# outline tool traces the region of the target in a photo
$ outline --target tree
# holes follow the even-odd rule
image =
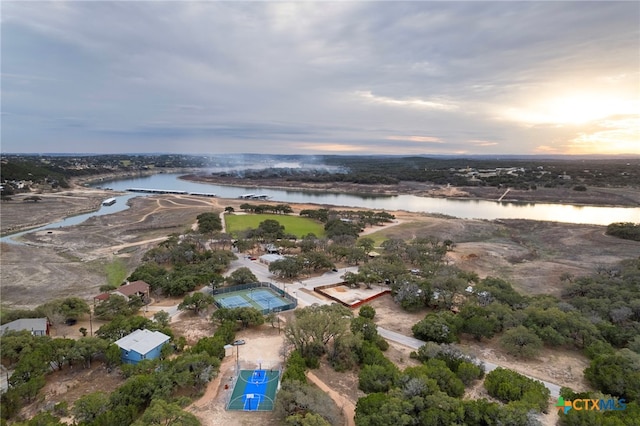
[[[202,292],[194,292],[193,294],[185,296],[183,300],[178,306],[178,310],[192,310],[195,315],[199,315],[202,310],[214,303],[214,299],[213,296],[203,294]]]
[[[204,352],[213,357],[220,359],[224,358],[225,354],[224,346],[228,343],[218,336],[211,337],[206,337],[199,339],[197,343],[193,346],[191,351],[194,353],[200,353]]]
[[[50,354],[51,366],[55,365],[57,369],[62,370],[63,366],[68,360],[75,344],[75,341],[72,339],[61,338],[57,338],[51,340],[48,345],[48,349]]]
[[[115,344],[110,344],[105,351],[105,357],[107,365],[110,368],[120,365],[122,362],[121,355],[121,351],[120,347]]]
[[[522,401],[537,411],[547,412],[548,402],[550,392],[542,382],[524,376],[514,371],[499,367],[487,374],[485,378],[484,385],[490,395],[504,402],[518,401]]]
[[[384,393],[372,393],[358,400],[356,407],[355,422],[357,426],[374,425],[382,425],[409,426],[418,424],[417,419],[410,414],[414,411],[414,405],[401,394],[392,391],[388,394]],[[423,424],[437,424],[435,423],[420,423]],[[441,423],[445,425],[450,423]]]
[[[397,367],[391,363],[387,365],[379,365],[375,364],[371,365],[364,365],[359,372],[359,389],[366,393],[387,392],[395,383],[399,374]]]
[[[460,398],[464,393],[464,384],[448,366],[445,361],[438,359],[431,359],[426,362],[424,366],[417,368],[424,368],[426,377],[435,380],[441,390],[451,397]]]
[[[369,305],[363,305],[359,310],[359,316],[373,320],[373,317],[374,319],[376,313],[375,308]]]
[[[97,392],[91,393],[80,397],[75,403],[72,410],[76,420],[82,423],[90,424],[101,414],[107,411],[109,406],[109,396],[104,392],[99,391]]]
[[[606,234],[614,236],[619,238],[632,240],[636,241],[640,241],[640,223],[626,222],[622,223],[612,223],[607,226]]]
[[[323,269],[335,268],[335,266],[329,257],[329,256],[324,253],[315,251],[305,252],[302,256],[304,259],[304,263],[305,267],[309,270],[316,271]]]
[[[543,342],[535,333],[524,326],[518,326],[518,327],[507,330],[504,334],[500,341],[503,348],[510,354],[518,357],[527,358],[533,358],[538,355],[543,346]]]
[[[365,317],[359,316],[352,319],[350,328],[353,334],[360,333],[363,339],[375,342],[378,336],[378,334],[376,326],[372,319],[367,318]]]
[[[438,305],[445,309],[451,309],[453,306],[456,299],[456,296],[462,293],[467,284],[465,280],[456,276],[446,276],[448,277],[438,278],[433,284],[433,288],[438,291],[438,297],[436,301]]]
[[[298,257],[284,257],[286,258],[274,261],[269,264],[269,272],[277,275],[283,278],[292,279],[298,277],[302,272],[304,268],[304,262]]]
[[[131,303],[123,296],[116,294],[110,294],[107,300],[102,301],[97,304],[94,309],[94,316],[99,319],[106,320],[110,320],[120,315],[129,316],[138,311],[139,307],[136,303]]]
[[[637,401],[640,397],[640,355],[625,348],[613,354],[602,355],[594,359],[584,373],[586,379],[599,390],[617,397],[624,398],[628,401]]]
[[[91,363],[94,357],[99,354],[104,354],[109,344],[107,341],[96,337],[83,337],[78,339],[72,349],[70,354],[70,358],[78,361],[82,361],[83,368],[91,368]]]
[[[523,308],[527,302],[527,298],[523,296],[513,289],[510,283],[502,279],[493,277],[487,277],[482,280],[479,283],[475,288],[476,295],[482,292],[487,292],[491,294],[492,299],[508,305],[512,308],[516,309]]]
[[[108,323],[100,327],[95,334],[103,339],[114,341],[119,339],[127,335],[137,329],[141,329],[158,330],[160,327],[151,320],[141,316],[133,316],[129,317],[123,316],[118,316]],[[162,331],[166,334],[171,331],[164,329]]]
[[[357,244],[358,247],[362,248],[367,255],[372,251],[375,245],[375,241],[371,238],[367,237],[361,237],[363,238],[358,239]]]
[[[404,309],[408,311],[416,311],[422,308],[424,308],[430,299],[430,289],[427,285],[423,285],[413,280],[407,279],[401,283],[393,286],[395,291],[394,300]]]
[[[276,220],[271,219],[267,219],[259,224],[258,229],[254,231],[255,235],[260,238],[264,241],[274,241],[281,238],[285,238],[285,227]]]
[[[220,308],[213,312],[211,317],[213,321],[222,324],[227,321],[240,321],[243,328],[260,325],[264,323],[264,317],[260,311],[252,307],[241,307],[232,309],[226,308]]]
[[[247,328],[250,326],[258,326],[264,324],[264,317],[261,312],[254,308],[244,307],[234,309],[237,314],[237,318],[241,323],[243,328]]]
[[[343,424],[344,420],[335,404],[327,394],[317,388],[302,382],[295,380],[283,381],[280,389],[278,392],[278,397],[275,402],[275,411],[277,416],[281,418],[286,418],[286,425],[314,425],[318,426]],[[300,416],[309,423],[295,423],[296,416]],[[324,421],[317,419],[319,415]]]
[[[303,415],[298,413],[299,414],[294,414],[286,418],[285,423],[288,426],[331,426],[331,424],[320,415],[312,412],[308,412]]]
[[[257,283],[258,279],[248,267],[240,267],[229,275],[226,280],[230,285],[237,285],[253,283]]]
[[[36,308],[37,311],[48,317],[55,317],[57,316],[61,318],[63,322],[67,320],[77,320],[85,314],[89,313],[90,311],[89,305],[83,300],[77,297],[67,297],[69,298],[54,300],[49,302]]]
[[[171,317],[170,316],[168,312],[164,311],[157,311],[153,316],[153,320],[158,324],[160,328],[165,328],[169,326]]]
[[[314,305],[299,309],[294,311],[295,317],[292,321],[287,322],[284,330],[286,339],[305,357],[314,357],[323,353],[327,351],[329,342],[338,340],[343,337],[350,327],[350,319],[352,315],[351,311],[347,308],[338,304],[333,304],[329,305]],[[320,354],[314,352],[319,349]]]
[[[494,336],[496,332],[500,330],[500,322],[490,310],[477,306],[467,304],[460,310],[459,315],[464,321],[461,328],[462,332],[470,334],[477,340],[480,341],[483,337],[490,338]]]
[[[415,324],[412,328],[412,332],[417,339],[439,343],[451,343],[458,340],[457,333],[460,325],[458,320],[451,312],[438,312],[440,313],[426,315],[424,319]]]
[[[151,405],[145,410],[143,414],[133,425],[134,426],[162,425],[165,426],[199,426],[200,424],[199,420],[192,414],[183,410],[177,403],[171,403],[161,399],[155,399],[151,401]]]
[[[202,213],[197,216],[198,225],[198,229],[201,233],[205,234],[209,234],[218,231],[222,231],[222,224],[220,218],[218,214],[208,212],[210,213]]]

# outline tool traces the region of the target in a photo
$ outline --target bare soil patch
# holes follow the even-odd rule
[[[102,362],[93,362],[91,369],[85,369],[79,366],[67,367],[60,371],[56,371],[51,373],[46,376],[46,384],[40,392],[37,400],[30,404],[22,408],[19,415],[27,419],[32,417],[44,409],[52,409],[56,404],[64,402],[71,408],[77,399],[87,394],[100,391],[108,394],[113,391],[125,381],[119,373],[117,369],[109,373]]]

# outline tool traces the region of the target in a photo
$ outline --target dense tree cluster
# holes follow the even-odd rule
[[[198,228],[199,232],[203,234],[207,234],[222,230],[222,222],[218,214],[210,212],[206,213],[202,213],[197,216]]]
[[[255,214],[273,213],[274,214],[289,214],[293,212],[292,208],[287,204],[277,204],[273,205],[269,204],[258,204],[244,203],[239,206],[242,211]]]
[[[514,371],[498,367],[485,376],[484,385],[490,395],[506,403],[519,401],[538,411],[547,412],[548,403],[550,392],[542,382],[531,379],[520,374]]]
[[[619,238],[637,241],[640,241],[640,223],[624,222],[617,222],[617,223],[608,224],[606,232],[608,234]]]
[[[144,263],[137,267],[129,277],[129,281],[143,280],[149,284],[153,292],[173,296],[182,296],[200,286],[207,285],[216,286],[224,281],[221,273],[227,269],[231,261],[237,257],[230,250],[211,250],[206,248],[203,237],[199,234],[188,234],[182,238],[172,236],[162,243],[145,253]]]
[[[219,324],[215,333],[212,337],[202,339],[190,349],[170,358],[166,357],[174,346],[180,350],[185,344],[178,339],[173,345],[165,345],[160,359],[144,360],[137,364],[122,365],[119,371],[126,381],[110,394],[99,391],[81,396],[74,404],[70,412],[65,411],[40,414],[26,424],[64,425],[56,415],[73,415],[76,423],[91,426],[171,424],[198,425],[198,419],[183,409],[193,398],[200,394],[206,385],[217,373],[221,360],[225,355],[224,346],[234,341],[237,327],[236,317],[245,317],[231,313],[224,318],[217,318]],[[86,368],[95,368],[91,362],[99,359],[111,368],[120,364],[120,349],[112,342],[137,329],[158,329],[171,336],[171,332],[162,321],[154,321],[138,316],[119,316],[96,331],[97,337],[84,337],[77,340],[34,336],[27,332],[12,332],[0,336],[0,344],[2,348],[2,362],[14,369],[10,382],[10,389],[2,395],[0,411],[4,420],[12,418],[23,403],[32,401],[45,383],[45,376],[50,370],[49,366],[61,370],[76,365]],[[261,323],[255,320],[251,324]]]

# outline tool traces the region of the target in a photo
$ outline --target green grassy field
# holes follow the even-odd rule
[[[258,228],[259,224],[264,221],[270,219],[275,220],[285,227],[285,232],[301,237],[306,235],[312,233],[319,237],[323,237],[325,233],[323,224],[317,222],[308,218],[295,216],[268,214],[249,214],[245,215],[225,215],[225,221],[227,233],[234,235],[241,231]]]

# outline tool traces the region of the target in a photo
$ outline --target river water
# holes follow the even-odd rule
[[[99,186],[111,188],[115,191],[123,191],[134,188],[180,191],[204,193],[213,193],[222,198],[236,198],[248,193],[268,195],[270,202],[291,203],[307,203],[391,211],[401,210],[444,215],[469,219],[523,219],[560,222],[605,225],[615,222],[640,222],[640,207],[616,207],[580,206],[565,204],[502,202],[481,200],[470,200],[435,198],[410,195],[385,195],[333,193],[321,191],[304,191],[236,186],[225,186],[188,181],[179,179],[180,174],[158,174],[145,177],[100,182]],[[110,206],[102,206],[99,211],[76,216],[35,229],[0,238],[4,242],[15,242],[10,239],[28,232],[74,225],[81,223],[90,217],[114,213],[128,208],[125,202],[132,197],[149,195],[142,193],[129,193],[117,197],[116,203]]]

